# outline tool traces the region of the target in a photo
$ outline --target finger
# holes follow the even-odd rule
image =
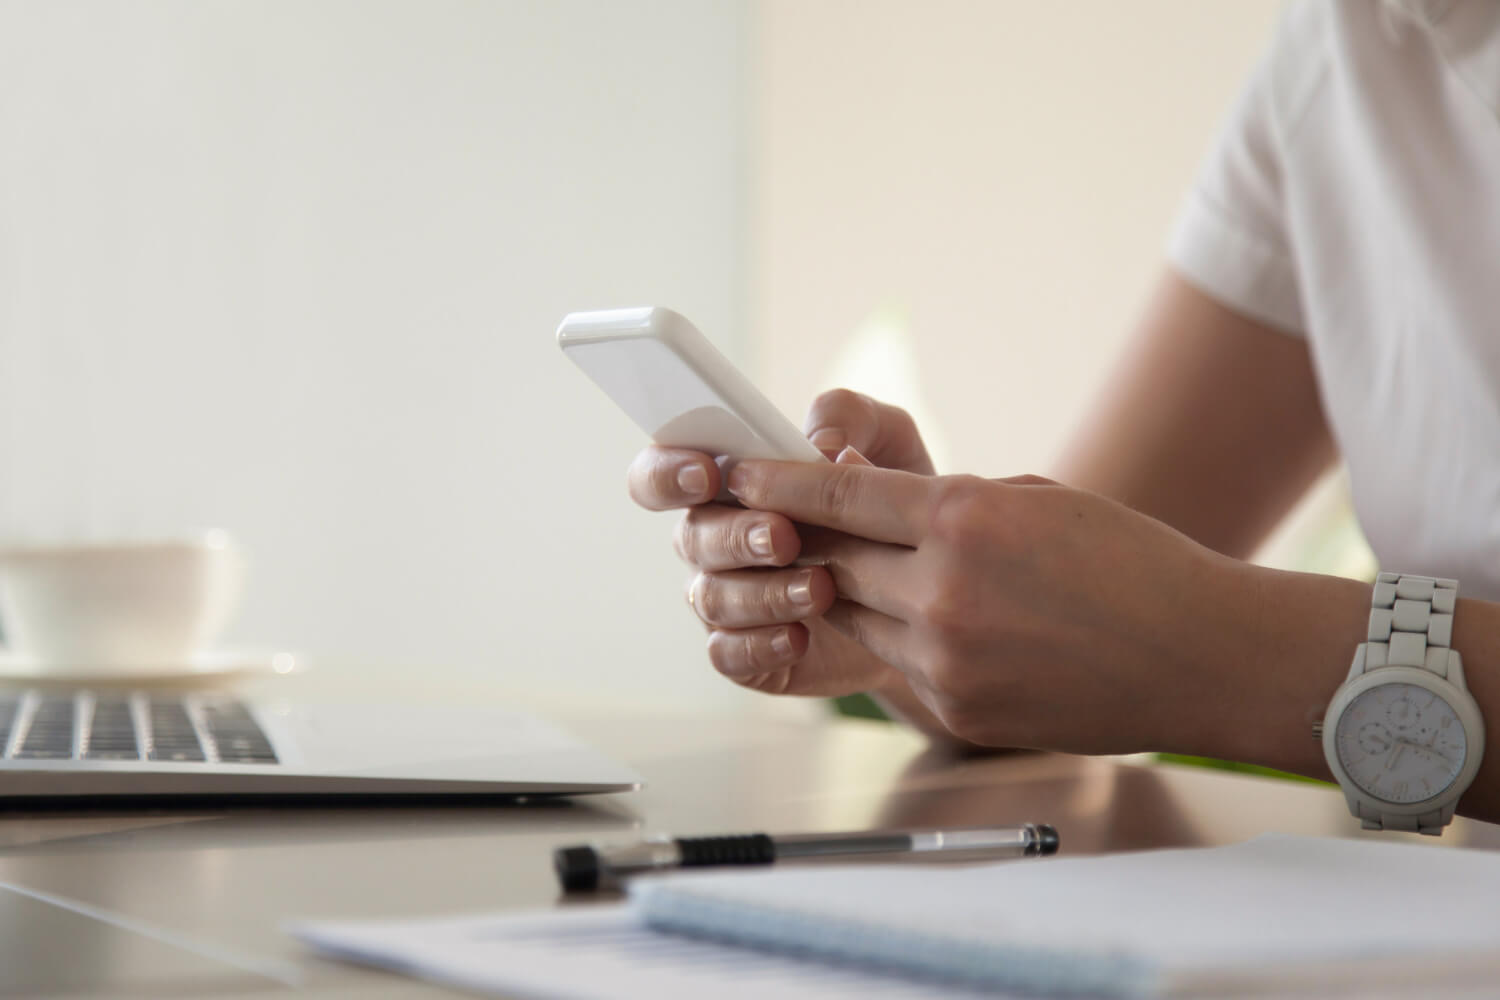
[[[769,670],[761,671],[760,666],[779,662],[759,653],[743,640],[748,632],[764,634],[765,630],[716,630],[709,638],[709,656],[719,670],[739,685],[766,693],[832,697],[873,689],[887,682],[894,669],[817,617],[802,624],[785,626],[795,655]]]
[[[755,566],[785,566],[797,559],[801,548],[801,539],[795,526],[782,515],[714,504],[691,507],[680,520],[674,539],[676,550],[683,560],[704,570],[724,570]]]
[[[712,500],[719,493],[721,479],[718,467],[710,456],[691,450],[648,446],[636,455],[627,472],[627,484],[630,496],[637,504],[650,510],[662,510],[691,506]]]
[[[920,676],[921,668],[920,657],[915,653],[911,627],[902,621],[852,601],[838,600],[822,615],[822,620],[848,638],[858,643],[877,657],[909,676]]]
[[[735,677],[731,679],[741,686],[767,694],[778,695],[793,693],[792,689],[795,676],[794,665],[784,668],[743,678]]]
[[[896,468],[931,475],[934,470],[913,420],[905,410],[846,389],[836,389],[821,394],[812,403],[804,425],[811,441],[831,459],[846,446],[853,446],[881,467]]]
[[[873,540],[916,547],[930,522],[929,510],[934,480],[911,473],[850,464],[795,463],[749,460],[737,463],[728,476],[728,490],[748,508],[776,511],[796,521],[835,529]]]
[[[775,626],[737,630],[717,629],[710,633],[708,644],[709,659],[716,670],[737,683],[763,690],[783,686],[771,683],[806,654],[809,642],[808,630],[800,625],[779,625]]]
[[[747,628],[790,623],[817,616],[833,603],[837,596],[831,579],[825,570],[814,567],[803,569],[773,570],[740,570],[699,574],[690,584],[689,601],[701,620],[715,628]]]
[[[916,552],[910,548],[870,541],[840,532],[805,528],[801,554],[796,563],[800,566],[820,566],[829,573],[839,598],[853,601],[889,616],[911,622],[916,611],[914,598],[910,592],[914,574]]]
[[[879,434],[880,416],[879,405],[871,397],[846,389],[835,389],[818,395],[810,407],[803,426],[809,440],[831,460],[854,441],[861,446],[870,447]]]

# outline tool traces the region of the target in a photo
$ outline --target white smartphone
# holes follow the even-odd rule
[[[572,313],[565,317],[556,332],[560,348],[659,445],[692,449],[723,459],[769,459],[812,462],[827,461],[802,433],[683,316],[662,307],[634,308]]]

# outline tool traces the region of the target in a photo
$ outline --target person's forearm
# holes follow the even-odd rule
[[[1313,723],[1320,721],[1332,697],[1347,676],[1356,646],[1365,638],[1371,595],[1370,585],[1335,577],[1279,571],[1241,564],[1230,572],[1235,581],[1221,598],[1221,618],[1193,622],[1201,648],[1202,666],[1222,676],[1222,692],[1163,736],[1162,749],[1253,763],[1331,781],[1321,742],[1313,737]],[[1500,686],[1495,677],[1500,664],[1500,604],[1461,599],[1455,612],[1452,645],[1463,657],[1468,688],[1491,723],[1500,717]],[[1500,765],[1495,741],[1488,741],[1483,764],[1458,809],[1463,815],[1500,822]]]
[[[1469,599],[1458,600],[1455,612],[1452,646],[1462,657],[1467,687],[1478,704],[1491,733],[1500,721],[1500,663],[1500,604]],[[1495,739],[1488,739],[1480,768],[1472,785],[1461,801],[1458,811],[1462,814],[1491,822],[1500,822],[1500,747]]]
[[[1170,272],[1165,273],[1138,330],[1092,410],[1077,429],[1051,472],[1058,481],[1107,496],[1173,527],[1213,550],[1247,559],[1292,506],[1337,456],[1320,405],[1315,375],[1305,342],[1231,311]]]

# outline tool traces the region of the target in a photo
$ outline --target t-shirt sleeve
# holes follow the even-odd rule
[[[1274,42],[1239,95],[1217,135],[1173,226],[1167,248],[1168,263],[1186,280],[1230,308],[1294,335],[1304,332],[1304,320],[1288,230],[1283,178],[1283,149],[1278,138],[1276,108],[1278,44]]]

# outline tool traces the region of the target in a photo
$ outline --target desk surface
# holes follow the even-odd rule
[[[598,746],[637,766],[650,784],[641,792],[548,805],[376,808],[217,809],[206,811],[0,813],[0,887],[0,936],[0,995],[206,997],[266,996],[290,991],[274,974],[291,969],[307,992],[328,997],[452,996],[409,980],[312,958],[278,929],[285,917],[413,916],[462,910],[546,907],[559,903],[549,855],[559,843],[661,832],[809,831],[875,827],[934,827],[1042,821],[1057,825],[1065,854],[1226,843],[1269,831],[1358,836],[1338,792],[1328,787],[1141,762],[1023,753],[959,760],[928,750],[920,738],[897,727],[851,720],[767,721],[579,714],[559,719]],[[201,950],[219,949],[270,968],[261,975],[14,891],[18,888],[95,908],[111,918],[178,935]],[[1442,843],[1500,849],[1500,827],[1459,820]]]

